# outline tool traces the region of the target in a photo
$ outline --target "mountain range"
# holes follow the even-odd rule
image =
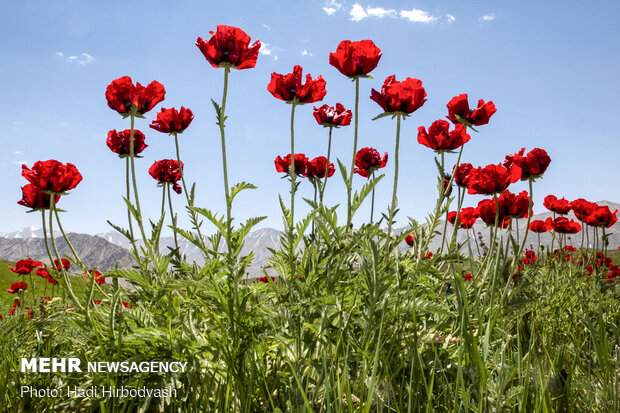
[[[68,236],[85,265],[89,267],[96,267],[102,271],[107,271],[115,267],[124,268],[132,267],[132,259],[128,249],[130,245],[127,239],[117,232],[111,231],[94,235],[71,233]],[[10,261],[15,261],[28,257],[38,260],[46,260],[47,254],[41,228],[29,227],[10,233],[0,233],[0,258]],[[241,254],[246,255],[253,251],[255,256],[252,264],[248,269],[248,278],[263,276],[262,266],[266,264],[271,255],[270,249],[278,249],[280,232],[272,228],[263,228],[251,232],[246,238]],[[204,259],[199,249],[180,236],[179,241],[180,250],[189,262],[203,263]],[[609,228],[609,248],[617,248],[620,244],[620,223]],[[477,239],[480,235],[487,246],[489,243],[489,232],[485,224],[479,221],[472,227]],[[69,256],[71,253],[62,236],[55,239],[60,254]],[[169,247],[174,246],[174,240],[172,236],[160,239],[161,252],[167,252]],[[526,241],[526,248],[535,247],[538,242],[537,234],[530,232]],[[460,229],[457,233],[457,242],[465,243],[472,233]],[[434,252],[440,248],[441,236],[437,235],[433,240],[429,249]],[[581,243],[581,233],[569,237],[569,243],[578,247]],[[612,211],[620,208],[620,204],[600,200],[599,205],[608,205]],[[541,244],[551,245],[551,233],[541,234]],[[533,215],[532,220],[539,219],[544,220],[553,214],[549,212]],[[525,230],[526,220],[521,218],[518,222],[518,233],[523,234]],[[442,231],[444,225],[441,221],[436,230]],[[452,231],[452,226],[448,224],[448,238]],[[400,247],[403,251],[408,248],[404,242]],[[471,248],[476,252],[476,245],[471,241]],[[401,232],[407,228],[395,229],[396,234]],[[468,247],[464,244],[462,248],[465,253]],[[575,218],[570,212],[569,218]],[[512,229],[516,232],[516,227]]]

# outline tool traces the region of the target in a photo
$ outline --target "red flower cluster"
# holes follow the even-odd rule
[[[250,42],[251,38],[242,30],[236,27],[223,25],[218,25],[215,32],[208,32],[213,36],[207,41],[200,36],[195,43],[209,63],[214,67],[222,67],[229,66],[239,70],[253,68],[255,67],[261,45],[260,41],[255,41],[250,47]]]
[[[17,202],[18,204],[35,210],[42,209],[49,209],[50,205],[50,199],[51,195],[47,193],[43,193],[40,188],[32,184],[28,184],[21,188],[22,192],[22,199]],[[57,204],[60,198],[60,195],[55,195],[54,204]]]
[[[546,151],[539,148],[535,148],[526,155],[524,156],[525,148],[522,148],[519,152],[511,155],[507,155],[504,164],[505,168],[509,168],[513,165],[518,165],[521,169],[521,180],[535,179],[543,175],[550,164],[551,160]]]
[[[69,260],[62,258],[59,264],[58,258],[54,260],[54,265],[59,272],[61,270],[61,266],[66,270],[68,270],[70,268],[70,264],[71,265]]]
[[[345,40],[338,45],[336,52],[329,54],[329,64],[333,66],[346,76],[351,78],[360,77],[366,77],[371,71],[375,69],[382,55],[381,50],[376,46],[372,40],[351,41]]]
[[[388,158],[387,152],[381,157],[380,153],[375,148],[366,147],[361,149],[356,153],[355,162],[355,167],[354,172],[363,177],[367,178],[375,171],[386,166]]]
[[[109,107],[124,116],[128,116],[133,109],[138,116],[142,115],[154,108],[158,103],[164,100],[165,92],[163,85],[154,80],[145,87],[139,83],[133,84],[130,76],[124,76],[114,80],[107,86],[105,94]]]
[[[426,93],[421,80],[407,77],[404,81],[395,81],[395,74],[386,78],[380,92],[372,88],[370,98],[378,104],[385,112],[391,113],[400,112],[398,113],[410,114],[417,110],[425,103],[427,94]]]
[[[476,208],[479,216],[484,223],[489,226],[495,225],[496,217],[496,205],[494,199],[484,199],[478,203],[477,208]],[[502,208],[502,205],[499,205],[498,220],[498,227],[503,228],[507,228],[510,222],[510,218],[506,216],[504,208]]]
[[[95,270],[94,275],[94,279],[95,283],[100,284],[104,284],[106,283],[105,278],[101,272],[97,270]],[[88,269],[88,274],[84,273],[83,272],[82,276],[88,279],[90,279],[93,274],[93,269],[89,270]]]
[[[522,258],[522,261],[524,265],[529,265],[537,262],[538,258],[534,250],[527,250],[525,251],[524,252],[524,258]]]
[[[466,127],[460,124],[456,125],[455,129],[449,132],[450,123],[444,120],[437,120],[432,123],[427,132],[426,128],[423,126],[418,127],[418,135],[417,139],[419,143],[437,152],[450,151],[457,149],[466,143],[470,140],[470,136],[466,131]]]
[[[556,233],[569,234],[574,234],[582,230],[582,226],[573,220],[570,220],[564,217],[557,217],[554,221],[549,217],[546,221],[547,225],[551,226],[551,227]]]
[[[559,199],[553,195],[549,195],[544,198],[544,204],[543,202],[544,207],[553,212],[564,215],[568,213],[572,209],[572,205],[570,201],[568,201],[564,198]]]
[[[298,176],[305,176],[309,160],[305,154],[299,153],[294,153],[294,164],[295,174]],[[274,160],[276,171],[289,174],[289,169],[291,165],[291,156],[292,155],[288,154],[282,158],[281,156],[277,156]]]
[[[544,233],[550,231],[552,228],[550,222],[541,220],[532,220],[529,226],[529,230],[538,233]]]
[[[521,176],[521,169],[517,166],[512,165],[509,169],[500,164],[496,165],[491,164],[483,168],[472,169],[469,174],[467,180],[468,194],[475,194],[491,195],[505,191],[509,185],[518,181]]]
[[[149,169],[149,174],[161,184],[166,183],[173,184],[172,189],[178,194],[182,194],[182,187],[177,183],[181,178],[183,162],[180,163],[180,168],[177,160],[169,159],[163,159],[165,160],[156,161]]]
[[[472,281],[473,279],[473,277],[471,273],[466,273],[468,274],[463,274],[463,277],[465,281]]]
[[[25,259],[17,261],[14,268],[12,265],[8,267],[11,271],[20,275],[24,275],[31,274],[32,270],[43,265],[41,261],[35,261],[30,258]]]
[[[170,134],[175,133],[182,133],[191,123],[194,118],[194,116],[191,110],[182,106],[180,110],[178,111],[174,108],[167,109],[163,108],[161,110],[157,115],[156,119],[148,126],[157,131]]]
[[[319,125],[326,127],[337,127],[350,125],[352,117],[352,113],[351,110],[347,110],[341,103],[336,103],[335,108],[326,104],[319,107],[313,107],[313,115]]]
[[[455,124],[459,123],[468,126],[478,126],[488,124],[490,118],[496,111],[495,104],[491,101],[485,103],[481,98],[478,103],[478,107],[472,110],[470,109],[467,94],[462,94],[452,98],[447,105],[449,115],[446,117]]]
[[[475,222],[479,215],[477,208],[469,207],[465,207],[467,208],[462,208],[458,216],[459,227],[465,229],[472,228]],[[448,213],[448,220],[453,226],[456,220],[457,211],[452,211]]]
[[[259,277],[259,282],[264,283],[274,282],[275,281],[275,277],[271,276],[262,276],[264,277]]]
[[[323,156],[319,156],[311,160],[308,159],[305,154],[300,153],[296,153],[294,165],[296,175],[313,179],[320,179],[325,178],[326,171],[328,177],[332,177],[335,171],[335,166],[331,161],[327,167],[327,158]],[[277,172],[286,173],[288,174],[292,157],[289,154],[283,157],[277,156],[274,162],[275,166]]]
[[[414,233],[408,234],[405,239],[406,244],[410,247],[413,247],[414,243],[414,239],[418,238],[417,237],[417,236],[414,231]]]
[[[470,176],[470,172],[474,169],[471,163],[460,163],[457,168],[453,168],[454,181],[457,186],[465,188],[468,184]]]
[[[306,167],[305,176],[309,178],[318,178],[320,179],[325,178],[327,171],[327,177],[332,177],[335,171],[335,166],[331,161],[327,167],[327,158],[323,156],[319,156],[307,162]]]
[[[128,129],[120,132],[115,130],[110,130],[108,133],[106,142],[108,147],[115,153],[119,154],[119,157],[125,157],[130,155],[130,145],[131,131]],[[148,145],[145,144],[145,136],[141,131],[134,129],[134,155],[140,154]]]
[[[608,206],[602,206],[592,202],[590,202],[582,198],[572,201],[571,205],[572,209],[578,219],[588,225],[594,227],[598,227],[609,228],[617,222],[617,210],[612,213]]]
[[[31,169],[22,164],[22,176],[32,184],[43,191],[48,191],[57,194],[61,194],[75,188],[82,179],[82,176],[74,165],[70,163],[64,164],[58,161],[53,160],[41,161],[36,161]]]
[[[498,201],[506,216],[512,218],[528,218],[528,213],[530,198],[527,192],[523,191],[517,195],[512,193],[509,191],[505,191],[499,196]]]
[[[15,294],[20,292],[21,289],[22,291],[27,289],[27,283],[23,282],[17,282],[12,284],[11,285],[6,291],[10,294]]]
[[[326,82],[320,74],[314,81],[309,73],[306,76],[306,81],[302,84],[302,73],[303,69],[300,65],[295,65],[292,72],[285,75],[276,73],[272,73],[270,82],[267,88],[270,93],[275,97],[289,103],[303,104],[321,101],[326,94]]]

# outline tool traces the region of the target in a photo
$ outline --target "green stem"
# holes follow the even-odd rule
[[[518,251],[514,258],[516,263],[519,258],[524,248],[529,230],[529,226],[531,221],[532,210],[533,204],[533,183],[532,179],[529,179],[529,194],[530,198],[528,206],[528,213],[525,231],[524,232],[523,238]]]
[[[164,184],[165,188],[164,189],[165,192],[167,192],[167,196],[168,200],[170,213],[171,215],[172,224],[176,229],[177,223],[177,218],[173,211],[173,207],[171,198],[170,189],[171,184]],[[178,232],[174,231],[174,236],[175,248],[178,252],[179,247],[178,242],[178,238],[177,233]]]
[[[50,205],[49,224],[50,238],[53,250],[57,258],[60,269],[59,271],[62,273],[66,290],[74,303],[80,310],[83,310],[83,306],[78,300],[73,291],[69,277],[62,264],[60,255],[57,248],[53,234],[53,211],[55,211],[55,194],[50,194]],[[52,266],[54,265],[52,262]]]
[[[130,183],[130,162],[129,157],[126,157],[126,198],[128,202],[131,202]],[[129,229],[131,237],[130,241],[137,258],[138,252],[137,247],[135,243],[135,239],[131,215],[131,211],[127,208],[128,219]],[[131,147],[131,142],[130,145]]]
[[[347,184],[347,227],[351,225],[352,219],[352,205],[351,198],[352,186],[353,172],[355,165],[355,160],[357,151],[358,135],[359,104],[359,77],[355,77],[355,97],[354,120],[354,139],[352,160],[350,169],[349,174],[349,178]]]
[[[50,248],[47,235],[47,228],[44,209],[41,209],[42,217],[42,226],[45,244],[46,249],[50,262],[50,266],[52,267],[54,266],[53,259]],[[50,213],[51,215],[51,210]]]
[[[227,97],[228,81],[230,70],[230,66],[225,66],[223,91],[218,120],[218,125],[220,130],[221,144],[222,161],[224,184],[224,188],[226,204],[226,234],[225,234],[227,246],[229,266],[232,266],[232,220],[231,215],[232,207],[229,192],[229,187],[227,167],[226,142],[225,135],[225,114]]]
[[[389,238],[391,236],[392,223],[397,203],[397,190],[399,167],[399,145],[400,137],[401,119],[402,115],[398,112],[397,116],[396,139],[395,149],[394,156],[394,169],[395,167],[392,200],[390,208],[388,224],[387,232]]]
[[[131,174],[132,178],[137,215],[136,219],[140,230],[143,241],[146,246],[150,251],[150,244],[146,236],[142,222],[142,217],[139,199],[137,183],[135,173],[135,167],[134,160],[135,156],[134,151],[134,127],[135,115],[132,113],[130,116],[131,123],[130,126],[130,152],[129,159],[130,157]]]
[[[292,272],[291,275],[291,281],[295,275],[294,248],[293,236],[294,228],[294,210],[296,173],[295,172],[295,162],[294,155],[295,157],[294,142],[294,119],[296,104],[294,101],[291,105],[291,119],[290,123],[291,133],[291,150],[290,154],[291,158],[289,169],[289,174],[291,185],[291,206],[290,219],[288,223],[289,241],[289,261]]]
[[[330,126],[329,129],[328,148],[327,155],[327,159],[325,173],[324,182],[322,187],[320,191],[320,200],[321,206],[323,203],[323,198],[329,172],[330,159],[331,149],[332,136],[333,126]]]
[[[370,224],[373,224],[374,207],[375,199],[375,187],[373,187],[371,198],[371,205],[370,220]],[[375,178],[375,171],[373,171],[372,176],[373,182]]]
[[[186,199],[189,207],[193,207],[194,205],[193,199],[188,191],[184,177],[184,170],[181,161],[180,157],[180,153],[178,141],[178,133],[174,133],[176,154],[178,164],[180,172],[183,189],[185,193]],[[190,209],[190,214],[200,240],[202,245],[203,239],[200,229],[200,226],[198,221],[196,212]],[[225,149],[223,154],[225,158]],[[176,231],[175,233],[175,239],[176,237]]]

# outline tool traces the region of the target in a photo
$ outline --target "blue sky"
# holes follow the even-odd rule
[[[161,192],[146,170],[156,160],[175,157],[173,139],[147,127],[161,107],[190,107],[196,120],[180,138],[187,179],[197,182],[197,205],[224,212],[219,136],[210,99],[221,100],[223,70],[211,68],[194,44],[198,35],[207,38],[219,23],[237,26],[265,44],[255,69],[232,72],[229,87],[227,140],[231,183],[247,180],[260,186],[237,197],[233,213],[239,219],[268,214],[264,226],[281,227],[278,193],[288,200],[288,184],[274,171],[274,156],[287,154],[289,146],[289,106],[271,96],[266,89],[272,72],[287,73],[298,63],[314,76],[322,73],[328,84],[324,103],[353,107],[354,89],[350,81],[328,64],[328,56],[342,40],[372,39],[384,52],[373,78],[361,80],[360,123],[360,147],[371,146],[393,155],[395,124],[388,117],[372,122],[381,109],[367,97],[388,76],[421,78],[428,94],[428,102],[403,124],[400,155],[399,224],[405,224],[407,215],[421,220],[435,205],[436,183],[433,152],[417,143],[417,128],[447,115],[445,104],[456,94],[468,93],[472,102],[480,98],[494,101],[499,111],[464,148],[463,161],[479,165],[497,163],[521,148],[544,147],[553,159],[547,173],[534,187],[535,212],[542,211],[542,197],[551,193],[561,196],[620,202],[620,135],[616,121],[619,108],[620,31],[617,21],[619,2],[375,1],[320,0],[301,2],[274,1],[230,2],[199,1],[100,2],[78,1],[0,1],[0,119],[1,163],[5,178],[0,181],[1,233],[39,224],[39,217],[16,204],[25,181],[20,175],[20,164],[53,158],[75,164],[84,176],[83,182],[59,203],[67,231],[94,233],[110,230],[106,219],[126,226],[126,213],[123,208],[124,163],[105,146],[107,130],[129,128],[129,123],[107,107],[104,92],[110,81],[126,74],[144,84],[156,79],[166,87],[166,100],[135,125],[146,134],[148,147],[137,164],[142,205],[146,217],[157,218]],[[296,115],[296,149],[312,158],[326,153],[327,131],[315,124],[311,104],[299,108]],[[350,163],[353,131],[350,127],[334,131],[334,155]],[[391,194],[393,163],[388,161],[385,180],[377,189],[377,208],[385,210]],[[326,194],[327,204],[347,203],[342,181],[338,174],[331,179]],[[300,196],[312,197],[311,186],[306,182],[300,186]],[[369,203],[359,212],[359,221],[368,219]],[[185,197],[175,196],[175,208],[181,212]],[[482,197],[470,196],[465,204],[476,204]],[[365,180],[356,176],[353,184],[359,188]],[[521,191],[526,186],[518,182],[510,190]],[[184,215],[180,225],[188,227]]]

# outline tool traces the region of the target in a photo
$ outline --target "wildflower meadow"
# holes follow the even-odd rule
[[[267,105],[286,105],[290,117],[271,120],[290,127],[286,151],[258,161],[273,164],[273,181],[285,180],[286,188],[274,202],[281,210],[280,244],[256,280],[245,276],[255,254],[241,254],[246,237],[265,217],[235,219],[235,205],[251,202],[257,188],[250,174],[238,183],[229,180],[231,168],[239,168],[228,149],[227,125],[245,120],[229,115],[229,109],[244,103],[228,97],[237,79],[260,64],[260,43],[239,27],[220,25],[205,37],[197,36],[195,52],[204,55],[210,81],[221,84],[221,95],[210,98],[213,112],[196,114],[217,123],[219,149],[208,156],[221,159],[221,193],[209,195],[225,200],[225,209],[197,203],[203,177],[185,171],[184,154],[202,149],[184,145],[183,133],[194,126],[192,108],[167,106],[165,85],[153,79],[134,79],[132,72],[101,85],[100,109],[118,114],[105,141],[126,179],[106,196],[122,199],[127,211],[123,222],[107,222],[128,241],[133,265],[105,271],[85,265],[63,226],[63,201],[90,183],[69,159],[45,159],[22,166],[21,200],[33,223],[43,227],[47,258],[39,261],[30,257],[4,264],[8,281],[0,294],[0,410],[15,412],[74,411],[125,412],[620,412],[620,323],[618,246],[609,243],[609,229],[617,223],[617,211],[582,198],[566,200],[562,193],[541,193],[536,187],[553,161],[544,147],[524,148],[480,166],[468,163],[468,141],[490,139],[484,132],[498,111],[492,96],[471,96],[457,89],[431,124],[421,124],[415,117],[434,96],[425,90],[423,78],[389,76],[370,84],[383,56],[398,52],[369,40],[342,40],[323,61],[331,80],[347,83],[355,104],[347,108],[336,95],[324,100],[330,86],[321,73],[309,73],[300,65],[284,68],[245,93],[258,96]],[[403,177],[409,158],[399,147],[404,136],[416,138],[436,164],[436,201],[424,221],[408,218],[400,212],[399,193],[412,190]],[[23,372],[24,358],[77,359],[82,362],[182,363],[184,371],[120,370],[49,373],[45,370]],[[297,151],[298,118],[314,118],[317,138],[325,150],[310,154]],[[156,190],[139,186],[135,174],[147,172],[157,183],[159,215],[144,214],[143,192]],[[147,164],[142,160],[152,135],[166,138],[170,157]],[[383,127],[382,148],[360,146],[359,136],[371,122]],[[186,259],[179,245],[186,240],[201,251],[205,264]],[[554,214],[547,220],[532,219],[534,202]],[[173,232],[174,246],[163,250],[159,241],[164,230]],[[489,235],[485,242],[473,231],[475,222],[484,222]],[[101,389],[144,390],[138,397],[96,390]],[[527,243],[530,234],[549,235],[553,243]],[[373,114],[360,110],[360,99],[376,103]],[[347,144],[347,153],[333,151],[334,139]],[[389,198],[374,197],[379,186],[389,187]],[[71,249],[67,256],[59,253],[59,236]],[[178,225],[180,215],[189,218],[189,228]],[[511,192],[517,182],[525,183],[527,190]],[[336,193],[335,179],[343,181],[345,190]],[[477,206],[464,207],[465,200],[474,200]]]

